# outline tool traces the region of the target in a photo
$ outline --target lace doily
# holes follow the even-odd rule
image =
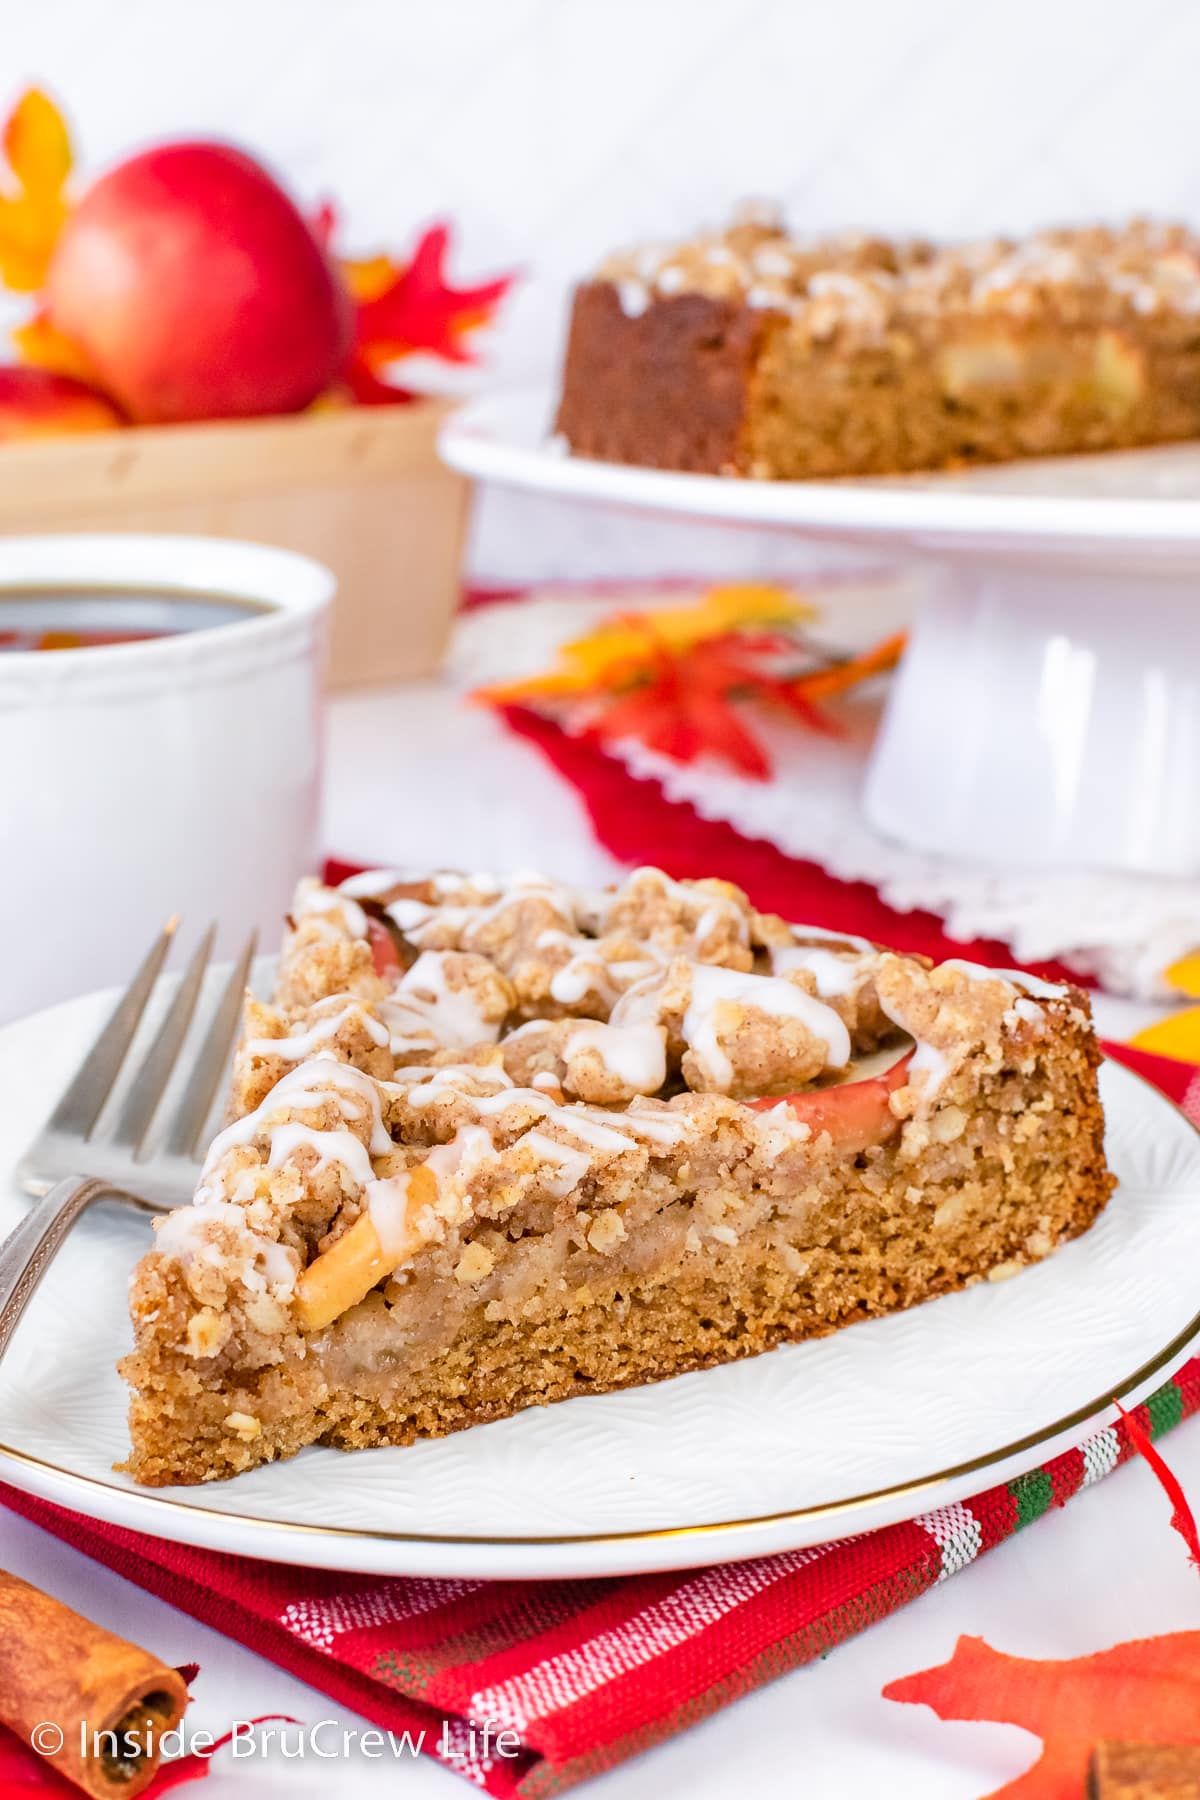
[[[770,782],[754,782],[710,761],[680,766],[632,741],[610,747],[633,774],[657,779],[669,799],[689,802],[704,818],[728,822],[746,837],[766,839],[791,856],[815,862],[840,879],[867,881],[897,911],[924,909],[939,916],[952,937],[996,939],[1009,945],[1018,963],[1058,959],[1113,993],[1157,999],[1169,992],[1161,976],[1165,967],[1200,944],[1200,881],[1087,870],[987,866],[939,857],[887,839],[869,824],[860,807],[860,796],[879,706],[864,699],[845,709],[850,733],[840,738],[817,736],[754,711],[753,729],[770,750],[775,773]],[[663,593],[625,591],[588,598],[549,596],[475,610],[461,621],[452,659],[453,678],[473,687],[547,667],[559,645],[620,605],[663,604]],[[897,599],[881,590],[857,591],[853,600],[827,589],[820,592],[827,636],[852,647],[895,626]]]

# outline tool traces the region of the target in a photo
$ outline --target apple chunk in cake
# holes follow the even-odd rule
[[[824,1333],[1035,1262],[1092,1224],[1109,1195],[1088,1000],[1081,991],[952,961],[940,965],[758,913],[740,890],[722,881],[678,882],[643,868],[613,892],[584,892],[544,878],[369,873],[334,889],[306,881],[296,897],[270,1003],[248,998],[227,1126],[212,1143],[193,1203],[164,1218],[131,1284],[135,1347],[121,1365],[132,1390],[130,1472],[150,1484],[218,1479],[318,1442],[350,1449],[435,1435],[561,1398],[655,1380]]]

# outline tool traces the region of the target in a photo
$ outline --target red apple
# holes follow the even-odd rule
[[[118,428],[123,422],[114,406],[100,393],[75,378],[37,367],[18,365],[0,367],[0,443],[33,438],[96,432]]]
[[[345,359],[352,329],[352,304],[341,275],[292,201],[256,161],[230,146],[209,142],[184,142],[153,149],[127,160],[95,184],[67,220],[53,255],[46,286],[51,323],[79,347],[98,382],[136,422],[165,422],[284,413],[302,409],[330,385]]]
[[[753,1110],[765,1111],[784,1103],[792,1113],[811,1126],[814,1136],[827,1131],[838,1149],[848,1154],[861,1151],[883,1142],[899,1129],[900,1121],[890,1112],[890,1095],[907,1082],[909,1067],[915,1052],[910,1051],[882,1075],[777,1097],[765,1097],[746,1102]]]
[[[403,968],[393,934],[382,920],[369,916],[367,923],[369,944],[371,948],[375,973],[389,979],[402,975]]]

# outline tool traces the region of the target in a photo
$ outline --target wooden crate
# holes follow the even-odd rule
[[[334,569],[339,586],[334,609],[330,680],[337,687],[428,675],[442,659],[457,602],[470,484],[438,462],[434,445],[445,404],[423,401],[404,406],[321,412],[283,418],[164,427],[15,443],[0,449],[0,534],[106,530],[209,534],[270,543],[310,554]]]

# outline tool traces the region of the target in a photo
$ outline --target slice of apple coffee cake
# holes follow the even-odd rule
[[[135,1346],[121,1367],[132,1388],[130,1472],[149,1485],[221,1478],[318,1442],[350,1449],[437,1435],[548,1401],[662,1379],[896,1310],[1040,1259],[1093,1223],[1109,1196],[1089,1004],[1084,992],[954,961],[940,965],[762,914],[725,881],[677,882],[644,868],[611,893],[584,892],[543,877],[361,875],[334,890],[309,880],[297,892],[270,1004],[248,997],[228,1125],[212,1143],[194,1201],[163,1219],[131,1282]]]

